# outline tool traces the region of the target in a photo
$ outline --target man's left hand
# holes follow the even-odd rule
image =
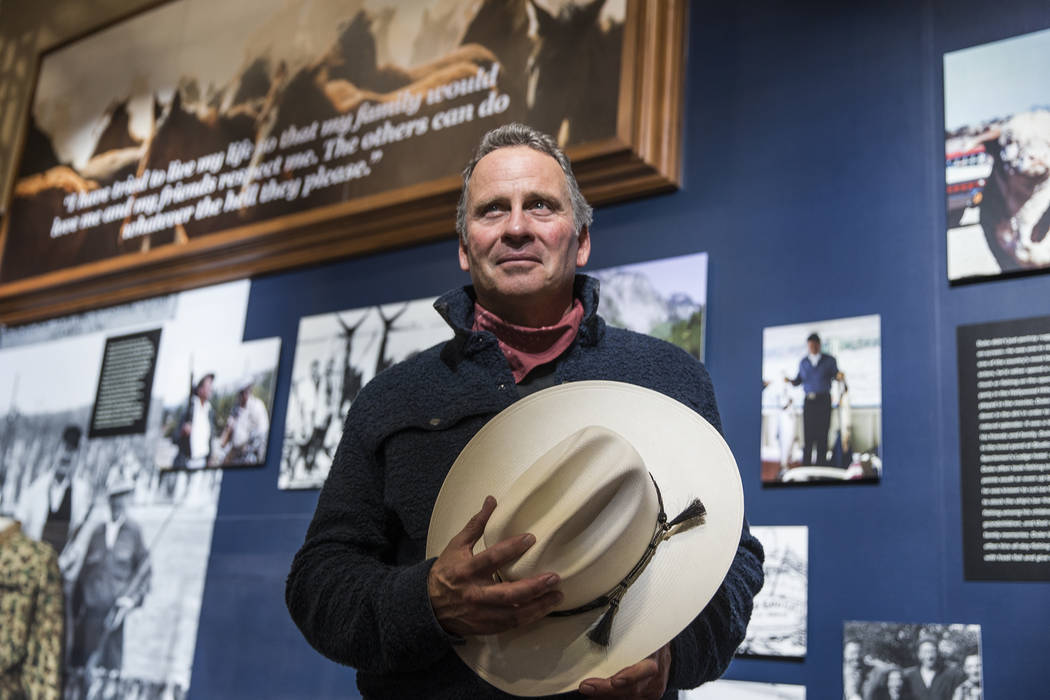
[[[665,645],[645,659],[621,670],[608,679],[592,678],[584,680],[580,686],[580,692],[586,696],[600,698],[620,698],[642,700],[658,700],[666,690],[669,674],[671,657],[669,645]]]

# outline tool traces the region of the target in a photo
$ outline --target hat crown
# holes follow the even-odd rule
[[[520,580],[549,571],[559,574],[564,599],[559,609],[572,609],[590,602],[613,589],[642,557],[653,535],[660,507],[654,484],[641,456],[625,438],[610,429],[594,425],[581,428],[540,456],[498,499],[498,505],[485,530],[484,543],[487,548],[508,537],[531,531],[537,542],[521,557],[499,572],[504,581]]]

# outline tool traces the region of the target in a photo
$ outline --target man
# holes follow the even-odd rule
[[[981,700],[983,696],[982,691],[981,674],[982,670],[981,665],[981,659],[979,655],[968,655],[963,662],[963,671],[966,677],[962,684],[957,687],[952,696],[952,700]]]
[[[555,571],[511,583],[495,582],[493,572],[524,554],[534,540],[528,533],[499,542],[475,557],[471,551],[498,503],[489,496],[437,559],[423,560],[430,515],[444,477],[464,445],[489,419],[527,393],[566,381],[601,379],[629,382],[657,390],[688,405],[720,428],[711,382],[703,366],[680,349],[649,337],[607,327],[597,313],[597,282],[574,273],[589,258],[591,210],[580,193],[567,160],[551,138],[516,123],[488,132],[466,171],[457,216],[460,267],[471,274],[472,286],[443,295],[434,306],[454,330],[455,337],[377,375],[360,393],[350,409],[344,434],[305,541],[292,566],[285,593],[290,612],[308,640],[324,655],[357,668],[357,683],[365,698],[506,698],[461,662],[452,647],[465,636],[499,633],[538,621],[562,600]],[[745,525],[734,565],[707,608],[674,641],[609,678],[586,678],[578,689],[586,696],[616,698],[674,698],[678,690],[720,677],[743,639],[754,596],[762,584],[762,550]]]
[[[829,465],[827,456],[831,414],[831,383],[835,380],[843,380],[844,376],[838,369],[836,360],[832,355],[821,353],[821,339],[815,332],[807,337],[808,355],[801,359],[798,372],[795,378],[786,380],[795,386],[802,385],[806,395],[803,406],[803,464]],[[811,457],[813,450],[817,453]]]
[[[210,400],[212,392],[215,373],[206,373],[196,384],[189,398],[188,403],[177,428],[174,440],[179,447],[174,466],[195,469],[207,466],[211,455],[212,448],[211,441],[213,433],[213,410]]]
[[[76,473],[82,433],[78,425],[68,425],[63,431],[57,454],[52,468],[34,480],[22,495],[16,516],[22,523],[23,532],[30,538],[47,543],[61,556],[67,548],[67,544],[74,540],[90,512],[92,499],[91,486]],[[67,572],[71,562],[60,556],[60,567]]]
[[[928,637],[920,638],[916,651],[919,664],[904,670],[902,676],[910,698],[917,700],[951,700],[953,692],[966,677],[957,666],[946,666],[939,652],[937,641]]]
[[[246,376],[238,384],[238,400],[231,412],[220,441],[224,448],[230,446],[222,463],[229,465],[259,464],[264,459],[269,426],[269,419],[264,402],[253,394],[254,379]]]
[[[96,668],[120,671],[123,657],[123,623],[128,612],[140,606],[149,588],[151,571],[148,554],[140,528],[129,516],[127,511],[134,487],[132,481],[119,477],[114,479],[108,489],[109,517],[92,532],[81,569],[75,583],[71,603],[74,624],[71,660],[72,667],[85,669],[89,681],[91,671]]]

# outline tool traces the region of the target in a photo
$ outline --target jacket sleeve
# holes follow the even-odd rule
[[[720,677],[728,667],[739,645],[743,642],[752,611],[753,599],[762,587],[764,576],[762,566],[764,555],[760,542],[750,534],[748,524],[745,520],[737,553],[724,581],[706,607],[688,627],[671,641],[671,664],[668,686],[672,688],[692,688]]]
[[[686,629],[671,641],[671,663],[668,688],[688,689],[718,678],[724,673],[744,638],[751,615],[754,596],[761,590],[764,580],[763,564],[764,552],[761,544],[751,533],[745,516],[736,554],[724,581],[708,604]],[[699,364],[699,373],[691,384],[696,387],[696,395],[692,402],[696,410],[721,433],[721,422],[710,378],[705,368]]]
[[[382,473],[374,453],[354,428],[354,416],[361,397],[353,405],[340,443],[304,543],[294,559],[286,585],[286,603],[292,617],[310,644],[326,657],[361,670],[376,673],[417,670],[429,666],[451,649],[451,640],[436,621],[427,592],[427,578],[433,559],[406,566],[394,565],[395,545],[388,534],[394,526],[384,506]]]

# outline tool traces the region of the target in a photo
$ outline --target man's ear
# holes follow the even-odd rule
[[[464,272],[469,272],[470,268],[469,264],[469,260],[465,244],[461,237],[459,240],[458,254],[460,267]]]
[[[578,248],[576,258],[576,266],[581,267],[585,266],[589,258],[590,250],[590,244],[589,229],[585,224],[581,229],[578,235]]]

